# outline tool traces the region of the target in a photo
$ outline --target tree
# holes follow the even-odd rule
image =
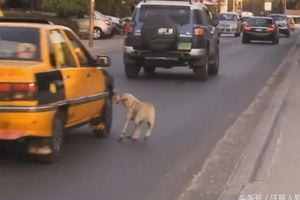
[[[46,11],[58,13],[57,14],[62,17],[81,16],[87,13],[88,12],[89,2],[90,1],[84,0],[43,0],[43,7]]]

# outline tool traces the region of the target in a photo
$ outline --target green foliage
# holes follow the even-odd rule
[[[89,3],[89,1],[87,0],[43,0],[43,8],[47,11],[56,13],[60,16],[62,17],[81,16],[87,13],[88,13]]]

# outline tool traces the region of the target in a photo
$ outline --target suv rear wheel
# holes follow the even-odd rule
[[[193,66],[193,68],[194,74],[196,78],[197,79],[202,81],[206,81],[208,77],[209,64],[208,61],[208,56],[206,55],[201,62],[202,64],[198,66],[199,65]]]
[[[219,49],[218,47],[217,51],[214,56],[214,63],[209,65],[208,72],[209,74],[213,75],[217,75],[219,70]]]
[[[142,67],[137,64],[125,64],[125,73],[127,77],[127,78],[132,79],[137,78],[141,68]]]
[[[143,67],[143,72],[144,70],[145,74],[151,75],[155,73],[156,68],[154,67]]]

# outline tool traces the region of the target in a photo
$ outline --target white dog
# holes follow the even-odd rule
[[[126,117],[126,120],[122,131],[119,137],[118,141],[122,142],[125,136],[134,140],[138,140],[140,136],[140,127],[143,122],[147,123],[147,129],[143,139],[147,140],[150,136],[154,125],[155,119],[155,108],[153,104],[143,102],[138,99],[131,94],[127,93],[123,94],[124,95],[114,97],[115,101],[118,105],[120,103],[123,105],[128,109]],[[133,121],[134,125],[134,130],[132,134],[130,135],[126,135],[126,131],[129,123],[131,121]]]

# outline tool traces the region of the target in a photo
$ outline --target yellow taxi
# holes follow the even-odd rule
[[[102,68],[110,65],[110,59],[106,56],[98,56],[95,60],[82,44],[76,35],[68,27],[48,24],[42,20],[1,19],[0,18],[0,141],[15,140],[24,141],[26,154],[33,155],[43,161],[52,162],[59,156],[62,147],[65,129],[87,124],[97,137],[107,136],[110,131],[112,119],[113,78]]]

